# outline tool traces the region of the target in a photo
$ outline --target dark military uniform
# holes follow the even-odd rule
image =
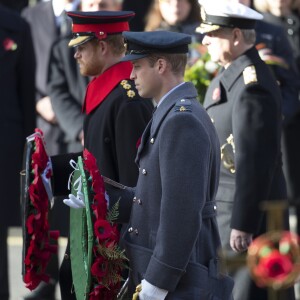
[[[136,184],[138,175],[138,169],[134,162],[137,151],[137,143],[152,114],[153,106],[150,100],[145,99],[141,99],[138,95],[133,82],[129,80],[129,76],[131,68],[130,63],[119,63],[107,70],[91,82],[88,87],[85,104],[88,113],[85,118],[84,127],[84,147],[90,151],[95,157],[101,174],[121,183],[132,186]],[[72,171],[68,165],[68,161],[72,158],[77,159],[78,153],[52,157],[54,174],[54,186],[56,194],[66,195],[70,192],[67,189],[68,177]],[[69,293],[72,289],[72,281],[70,268],[69,251],[69,246],[66,251],[65,258],[61,267],[60,281],[62,296],[63,299],[74,299],[75,295]],[[126,77],[123,72],[127,73]]]
[[[216,198],[218,205],[218,222],[222,243],[225,249],[230,250],[229,240],[231,228],[254,234],[256,236],[265,232],[264,214],[260,208],[260,202],[267,200],[281,200],[286,198],[286,189],[282,169],[280,145],[282,119],[280,90],[268,67],[259,57],[257,50],[253,47],[231,63],[231,65],[217,76],[210,85],[205,98],[204,106],[209,114],[216,128],[222,148],[224,148],[224,154],[221,164],[220,180],[218,192]],[[258,288],[248,280],[238,281],[243,277],[235,277],[235,284],[236,294],[234,294],[235,299],[267,299],[266,290]]]

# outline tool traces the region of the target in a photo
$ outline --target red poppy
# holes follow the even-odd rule
[[[105,198],[105,189],[103,179],[100,172],[97,167],[96,160],[92,154],[85,149],[83,152],[84,162],[84,167],[90,176],[88,181],[90,182],[92,189],[92,196],[93,198],[90,205],[92,210],[92,215],[94,226],[94,233],[95,235],[93,251],[93,263],[91,268],[92,280],[93,280],[92,285],[91,292],[89,295],[89,300],[108,300],[115,299],[120,287],[120,283],[122,279],[121,274],[122,269],[125,267],[125,256],[118,246],[119,236],[119,232],[116,225],[109,222],[108,215],[107,202]]]
[[[106,276],[107,275],[108,267],[108,261],[106,260],[102,257],[98,257],[93,264],[91,268],[91,271],[92,275],[98,278],[102,278]]]
[[[8,38],[6,38],[3,42],[3,46],[6,51],[12,50],[16,50],[17,49],[17,45],[12,39]]]
[[[262,277],[268,279],[284,280],[286,276],[288,276],[290,272],[291,272],[293,268],[293,264],[289,256],[281,254],[278,250],[273,250],[271,254],[265,257],[261,258],[258,265],[255,269],[255,274],[260,277]]]
[[[94,225],[94,231],[97,238],[98,236],[99,240],[105,240],[110,237],[112,236],[113,230],[112,232],[112,227],[108,221],[99,219],[101,220],[97,220]]]
[[[139,145],[140,147],[141,141],[141,137],[137,140],[136,145],[136,149],[138,149]]]
[[[43,173],[47,166],[49,159],[45,150],[42,138],[43,134],[40,130],[36,129],[35,131],[41,134],[34,137],[34,151],[31,158],[32,159],[31,166],[33,180],[28,189],[28,193],[30,201],[29,204],[27,220],[25,221],[28,239],[28,246],[25,250],[26,255],[24,260],[25,268],[24,280],[25,286],[31,290],[35,289],[41,281],[45,281],[49,280],[49,276],[45,272],[47,265],[51,258],[51,254],[57,252],[57,245],[50,245],[50,238],[54,240],[58,240],[58,232],[53,232],[49,231],[48,215],[49,203],[48,196],[41,178],[41,174]],[[51,169],[47,174],[49,178],[51,175]]]
[[[42,281],[48,282],[50,278],[47,275],[43,274],[39,274],[35,268],[30,268],[32,269],[28,269],[24,277],[24,281],[26,285],[26,289],[27,288],[31,290],[34,290],[40,283]]]

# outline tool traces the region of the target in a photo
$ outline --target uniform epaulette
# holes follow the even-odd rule
[[[247,85],[251,83],[256,83],[257,81],[257,77],[256,70],[254,65],[250,65],[245,68],[243,72],[243,76],[245,85]]]
[[[189,111],[189,112],[193,111],[191,109],[191,102],[190,100],[182,99],[178,101],[175,106],[175,112],[185,112]]]
[[[122,80],[120,83],[121,87],[122,86],[126,93],[127,97],[133,99],[136,95],[137,94],[134,88],[131,83],[127,80]]]

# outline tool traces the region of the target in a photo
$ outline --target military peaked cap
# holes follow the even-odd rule
[[[135,13],[131,11],[97,11],[95,12],[67,12],[68,16],[72,19],[72,27],[73,37],[69,44],[70,47],[80,45],[94,38],[103,39],[107,37],[107,35],[121,33],[129,30],[129,20],[134,17]]]
[[[216,5],[215,1],[207,0],[199,0],[201,7],[201,15],[202,21],[200,25],[196,30],[198,32],[203,34],[209,32],[215,31],[222,27],[234,28],[247,29],[254,29],[257,20],[263,19],[263,15],[248,7],[236,1],[222,1]]]
[[[191,42],[191,36],[187,34],[165,31],[154,31],[152,32],[123,32],[127,49],[127,55],[121,61],[128,61],[143,58],[147,56],[152,53],[167,53],[171,54],[188,53],[188,46]]]

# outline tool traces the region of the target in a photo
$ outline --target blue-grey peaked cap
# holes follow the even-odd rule
[[[147,56],[151,53],[166,53],[173,54],[188,53],[188,46],[191,42],[191,35],[181,33],[166,31],[139,32],[134,32],[125,31],[123,34],[127,48],[127,52],[126,56],[121,61],[129,61],[138,59],[143,58]]]

